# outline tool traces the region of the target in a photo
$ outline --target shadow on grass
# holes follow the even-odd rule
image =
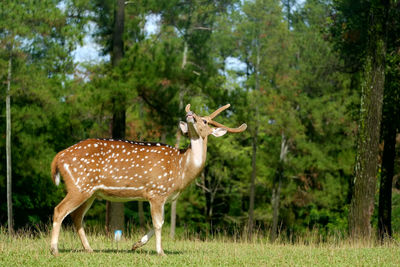
[[[119,250],[113,249],[104,249],[98,250],[100,249],[94,249],[92,253],[86,251],[82,249],[59,249],[60,254],[61,253],[86,253],[90,254],[97,253],[115,253],[136,254],[141,254],[154,255],[158,255],[156,251],[154,250],[139,249],[135,251],[134,250],[126,249],[117,249]],[[179,255],[184,253],[181,251],[176,251],[164,250],[165,255]]]

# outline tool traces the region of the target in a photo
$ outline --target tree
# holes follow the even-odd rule
[[[211,90],[215,90],[216,86],[213,82],[214,77],[218,76],[213,64],[211,49],[211,37],[215,27],[217,15],[223,14],[232,1],[171,1],[153,9],[160,13],[162,24],[161,31],[157,40],[160,47],[166,47],[162,50],[165,54],[157,54],[157,57],[168,64],[169,69],[157,72],[164,79],[159,83],[165,85],[159,90],[160,85],[152,86],[139,86],[139,94],[156,114],[156,117],[161,117],[160,126],[163,133],[170,133],[172,128],[176,128],[176,124],[171,125],[171,118],[178,118],[183,108],[183,101],[195,102],[194,97],[197,94],[209,94]],[[174,238],[176,219],[176,200],[171,204],[171,230],[170,235]],[[176,133],[176,146],[180,146],[180,129],[171,132]],[[167,46],[173,44],[181,49],[181,53]],[[180,36],[176,35],[177,31]]]
[[[111,59],[113,68],[117,68],[124,55],[124,43],[123,39],[125,19],[125,0],[118,0],[115,7],[114,14],[114,27],[112,37],[112,50]],[[112,103],[112,122],[111,126],[112,138],[117,139],[125,139],[126,123],[126,112],[125,95],[117,92],[111,101]],[[124,204],[120,202],[107,202],[106,227],[109,233],[113,233],[116,229],[124,229]]]
[[[374,199],[376,184],[376,179],[378,164],[378,151],[382,109],[383,91],[385,80],[385,64],[387,31],[386,33],[387,16],[390,4],[390,1],[372,1],[369,12],[368,37],[368,41],[364,66],[361,100],[357,153],[355,172],[354,193],[351,202],[349,213],[349,226],[350,236],[354,239],[367,239],[371,237],[371,219],[374,208]]]
[[[399,124],[400,111],[397,104],[400,100],[399,82],[398,77],[400,77],[397,66],[398,67],[400,56],[394,52],[392,55],[388,55],[387,72],[385,79],[385,84],[382,120],[382,138],[384,146],[383,150],[379,191],[378,222],[378,236],[382,242],[386,238],[392,236],[392,225],[391,221],[392,207],[392,198],[393,178],[394,174],[396,153],[395,149],[396,145],[396,135],[399,130]]]
[[[7,171],[7,207],[8,227],[8,231],[11,236],[13,233],[13,223],[12,200],[12,176],[11,153],[11,123],[10,92],[12,72],[12,50],[10,47],[10,53],[8,63],[9,61],[8,68],[7,82],[6,103],[6,122],[7,126],[6,133],[6,137]]]
[[[280,85],[280,78],[287,69],[288,65],[287,49],[288,45],[287,25],[282,20],[282,10],[277,1],[257,1],[253,2],[246,2],[243,6],[243,16],[237,27],[238,41],[239,59],[247,65],[245,86],[247,87],[250,106],[247,120],[249,123],[249,131],[251,135],[251,149],[252,169],[250,177],[249,188],[248,229],[248,239],[252,238],[253,229],[255,225],[254,213],[255,207],[255,189],[258,177],[258,166],[257,162],[259,158],[258,153],[264,153],[258,150],[263,145],[268,122],[273,120],[274,115],[268,112],[267,104],[269,97],[277,96],[278,99],[283,91]]]
[[[400,57],[397,44],[399,36],[399,24],[397,19],[399,15],[399,3],[395,4],[391,3],[392,5],[389,11],[388,18],[388,30],[391,34],[387,36],[387,49],[386,64],[385,83],[383,103],[381,138],[384,145],[383,150],[379,191],[378,222],[378,237],[382,242],[387,237],[392,237],[392,197],[393,177],[395,172],[396,144],[396,135],[400,129],[400,112],[398,104],[400,100],[400,74],[399,69]]]
[[[353,133],[354,125],[351,113],[357,95],[349,88],[348,75],[340,73],[341,69],[341,62],[332,45],[327,38],[326,28],[331,10],[329,2],[311,0],[298,7],[293,11],[290,31],[283,45],[286,57],[279,60],[286,64],[279,64],[281,71],[277,73],[276,82],[276,93],[271,95],[271,104],[270,119],[276,122],[268,127],[272,131],[267,134],[274,137],[274,157],[267,158],[275,170],[272,182],[272,193],[279,188],[279,177],[283,183],[280,203],[279,218],[280,233],[284,234],[285,230],[296,235],[301,233],[306,229],[320,229],[322,236],[332,231],[345,231],[343,219],[346,215],[346,195],[342,193],[348,190],[347,180],[352,174],[352,159],[354,152],[353,146],[354,142]],[[279,157],[282,145],[281,133],[285,133],[289,152],[284,167],[283,176],[279,176]],[[271,200],[272,207],[275,202]]]
[[[7,122],[7,147],[13,146],[12,161],[12,170],[8,170],[7,177],[13,176],[12,188],[13,214],[15,227],[20,227],[29,224],[38,224],[42,220],[47,220],[53,205],[58,197],[59,191],[49,191],[50,183],[47,172],[52,156],[62,143],[67,139],[71,140],[59,127],[64,124],[61,118],[69,112],[55,107],[62,104],[60,100],[62,95],[70,89],[66,77],[73,72],[73,64],[70,56],[71,52],[82,37],[81,30],[83,19],[79,17],[81,11],[77,8],[71,8],[66,12],[58,1],[43,1],[36,3],[29,1],[17,2],[1,2],[0,7],[0,73],[0,79],[7,82],[0,86],[7,85],[7,116],[12,112],[13,121],[11,125]],[[26,190],[26,184],[32,185],[32,190]],[[0,174],[0,184],[3,185],[3,175]],[[6,160],[11,166],[11,157]],[[9,227],[13,226],[13,222],[9,221]],[[4,144],[0,142],[2,149]],[[14,133],[11,138],[10,132]],[[54,135],[49,134],[54,131]]]

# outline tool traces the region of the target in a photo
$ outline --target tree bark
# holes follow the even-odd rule
[[[142,230],[146,229],[145,228],[145,221],[144,206],[144,202],[142,201],[138,201],[138,207],[139,225]],[[142,120],[143,120],[144,116],[143,115],[143,103],[141,100],[139,103],[139,119]]]
[[[176,227],[176,214],[177,200],[173,200],[171,204],[171,218],[170,235],[171,239],[174,239],[175,235]]]
[[[276,240],[278,232],[278,222],[279,216],[280,196],[281,188],[282,184],[282,180],[281,176],[283,172],[281,165],[278,169],[278,175],[277,173],[278,179],[278,184],[273,190],[272,198],[273,214],[272,226],[270,234],[270,241],[273,242]]]
[[[391,219],[392,199],[392,187],[394,171],[394,163],[396,151],[395,152],[396,138],[396,125],[392,123],[385,123],[386,127],[384,134],[384,147],[382,161],[382,168],[380,183],[379,201],[378,214],[378,238],[382,241],[387,237],[391,237],[392,235]]]
[[[256,169],[256,163],[257,143],[257,138],[258,132],[256,128],[254,135],[252,139],[252,170],[250,187],[249,206],[249,210],[248,231],[248,240],[252,240],[253,235],[254,221],[254,209],[255,189],[255,183],[257,170]]]
[[[400,109],[399,105],[400,101],[400,89],[397,84],[400,84],[400,71],[398,67],[400,60],[400,54],[396,51],[387,56],[389,59],[387,64],[391,64],[386,69],[388,70],[386,74],[382,120],[382,133],[384,145],[382,160],[379,195],[378,218],[378,237],[382,243],[387,238],[392,237],[391,212],[392,214],[392,191],[396,152],[396,135],[400,128]]]
[[[113,67],[117,66],[124,55],[124,48],[123,35],[124,31],[125,13],[125,1],[123,0],[117,0],[117,5],[115,9],[114,18],[114,25],[112,45],[112,63]]]
[[[10,52],[10,55],[8,65],[7,85],[6,106],[6,153],[7,175],[7,205],[8,225],[8,229],[9,235],[13,235],[13,220],[12,197],[12,173],[11,150],[11,125],[10,94],[11,81],[12,69],[12,56]]]
[[[382,0],[380,1],[373,1],[370,13],[367,54],[364,69],[364,80],[362,84],[361,107],[359,126],[358,146],[355,170],[354,190],[349,212],[349,229],[350,235],[353,240],[368,240],[371,236],[371,218],[373,213],[377,171],[378,167],[379,139],[381,120],[383,93],[385,78],[386,35],[386,20],[389,0]]]
[[[117,4],[115,9],[113,37],[112,44],[112,66],[115,67],[118,65],[124,54],[124,45],[123,40],[124,26],[125,0],[117,0]],[[112,100],[113,117],[112,122],[112,138],[117,139],[125,139],[126,121],[126,111],[124,95],[121,93],[117,93]],[[107,203],[106,216],[106,229],[109,234],[118,229],[120,230],[124,229],[124,203],[109,202]]]
[[[273,212],[273,219],[272,226],[270,234],[270,241],[273,242],[276,240],[278,232],[279,209],[280,205],[280,196],[284,171],[283,172],[284,163],[286,160],[286,156],[288,152],[288,147],[286,138],[283,132],[282,134],[282,138],[279,164],[277,172],[277,186],[276,184],[273,190],[272,200]]]

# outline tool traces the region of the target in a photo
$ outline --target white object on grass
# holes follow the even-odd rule
[[[122,234],[122,230],[115,230],[114,235],[114,240],[117,242],[121,240]]]

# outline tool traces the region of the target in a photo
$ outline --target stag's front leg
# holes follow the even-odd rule
[[[156,240],[156,247],[157,253],[161,256],[165,256],[165,254],[162,248],[161,235],[162,226],[164,222],[164,201],[161,202],[157,201],[152,201],[151,203],[150,201],[151,209],[151,213],[153,224]]]

